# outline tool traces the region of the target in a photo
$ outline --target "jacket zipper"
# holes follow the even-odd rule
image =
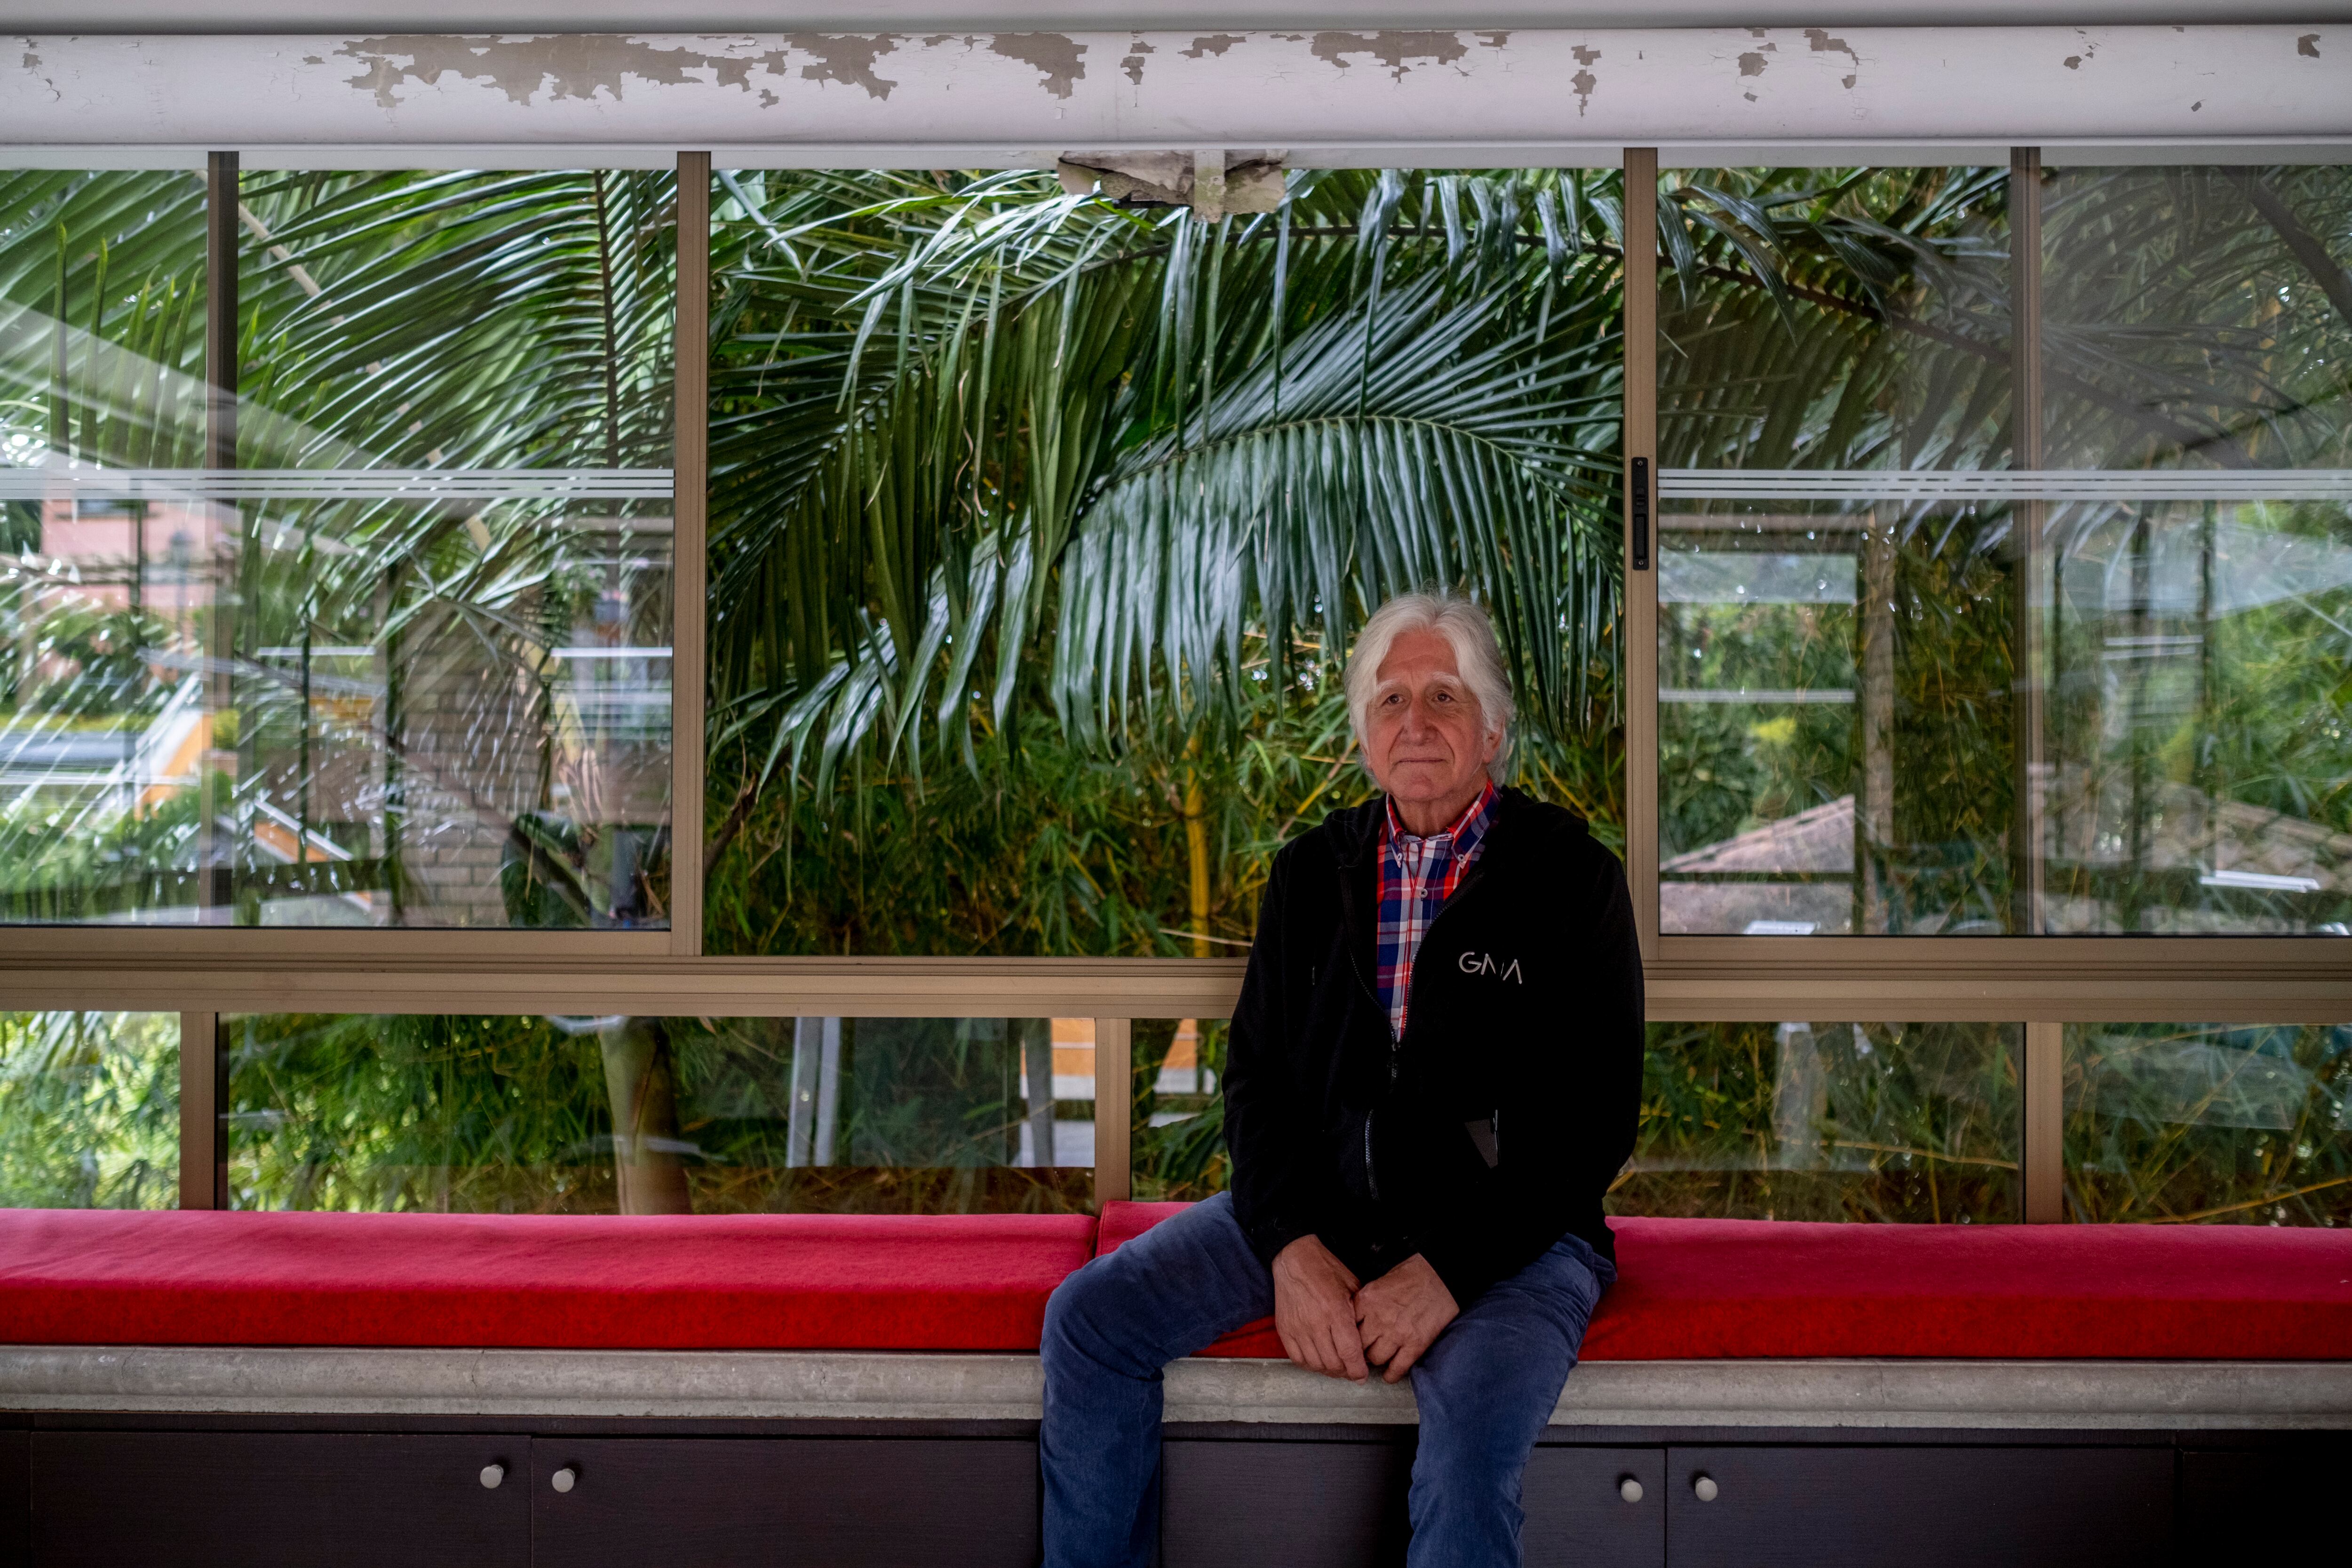
[[[1480,880],[1478,865],[1475,863],[1453,896],[1433,919],[1415,956],[1415,973],[1419,973],[1420,952],[1428,950],[1437,921],[1456,906]],[[1373,1153],[1372,1125],[1376,1110],[1367,1111],[1363,1133],[1363,1153],[1368,1194],[1373,1202],[1381,1201]],[[1401,1078],[1402,1038],[1392,1026],[1389,1026],[1390,1043],[1388,1085],[1392,1091]],[[1351,968],[1360,984],[1378,1007],[1380,995],[1365,976],[1352,942],[1346,943]],[[1385,1009],[1381,1009],[1384,1025],[1387,1021]]]

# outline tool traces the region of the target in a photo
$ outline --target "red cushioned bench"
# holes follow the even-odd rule
[[[1689,1219],[1614,1218],[1621,1278],[1604,1298],[1584,1342],[1584,1359],[1606,1361],[1773,1358],[2352,1360],[2352,1232],[2244,1226],[1908,1226]],[[1097,1247],[1106,1252],[1182,1209],[1183,1204],[1114,1203],[1106,1206]],[[1202,1354],[1264,1358],[1283,1353],[1269,1320],[1228,1335]]]
[[[1090,1256],[1097,1222],[1089,1215],[909,1215],[583,1216],[198,1212],[0,1211],[0,1343],[37,1344],[433,1346],[448,1347],[1034,1350],[1050,1290]]]
[[[632,1217],[0,1211],[0,1343],[1004,1351],[1034,1350],[1051,1289],[1097,1248],[1116,1247],[1181,1205],[1112,1203],[1099,1226],[1085,1215]],[[2352,1360],[2352,1233],[2242,1227],[1867,1226],[1701,1220],[1617,1219],[1622,1279],[1595,1316],[1584,1354],[1599,1361],[1834,1357]],[[1270,1324],[1221,1340],[1211,1356],[1278,1356]]]

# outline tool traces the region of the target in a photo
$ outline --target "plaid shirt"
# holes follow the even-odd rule
[[[1498,793],[1491,782],[1447,831],[1420,838],[1407,833],[1390,801],[1382,837],[1377,937],[1378,985],[1396,1038],[1402,1038],[1413,963],[1426,931],[1482,849]]]

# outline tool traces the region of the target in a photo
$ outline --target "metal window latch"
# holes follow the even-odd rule
[[[1635,456],[1631,460],[1630,500],[1631,504],[1631,550],[1633,569],[1645,572],[1650,566],[1651,500],[1650,495],[1650,458]]]

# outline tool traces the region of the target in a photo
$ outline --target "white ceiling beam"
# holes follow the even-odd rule
[[[2352,21],[2352,0],[2070,0],[2055,7],[2043,0],[6,0],[5,22],[12,31],[36,33],[220,33],[352,34],[371,32],[505,31],[692,33],[898,29],[1123,31],[1511,27],[1561,28],[2034,26],[2058,22],[2072,26],[2302,24]]]
[[[0,55],[0,150],[16,163],[180,162],[205,148],[240,149],[253,166],[667,162],[671,148],[706,148],[731,165],[1041,164],[1067,149],[1234,147],[1286,148],[1296,163],[1613,163],[1625,144],[1661,147],[1668,163],[1979,159],[2014,143],[2099,157],[2284,160],[2352,155],[2352,27],[2305,26],[1327,31],[1225,33],[987,33],[32,37]]]

